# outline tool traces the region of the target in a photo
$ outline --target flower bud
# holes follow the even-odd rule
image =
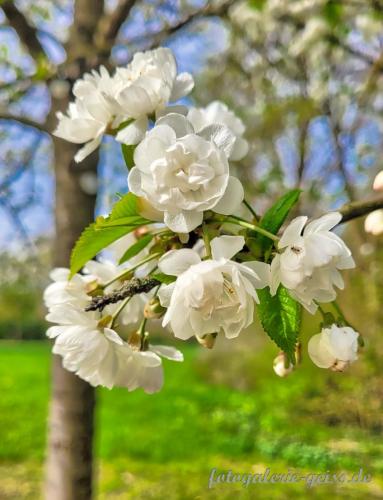
[[[373,187],[374,190],[377,191],[383,191],[383,170],[381,170],[376,176],[374,180]]]
[[[280,377],[285,377],[290,374],[293,371],[294,367],[289,361],[286,354],[282,352],[274,359],[273,364],[273,368],[275,373]]]
[[[216,332],[208,334],[201,336],[196,336],[196,337],[198,341],[202,346],[206,348],[211,349],[214,347],[216,338],[218,334]]]
[[[134,236],[137,240],[149,233],[149,228],[146,226],[140,226],[133,232]]]
[[[323,328],[321,332],[311,338],[308,344],[308,352],[311,359],[318,367],[330,369],[334,371],[343,371],[349,364],[357,359],[358,341],[359,333],[349,326],[340,326],[334,324],[327,328]]]
[[[379,209],[372,212],[366,217],[364,227],[365,227],[365,231],[374,235],[379,235],[383,233],[383,209]]]
[[[161,305],[158,297],[153,297],[152,299],[147,302],[144,308],[144,317],[148,319],[157,319],[163,316],[166,311],[166,309]]]

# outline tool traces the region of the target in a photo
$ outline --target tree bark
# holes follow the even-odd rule
[[[46,473],[44,493],[47,500],[88,500],[92,498],[92,471],[95,394],[94,388],[62,367],[61,357],[53,356],[52,371],[52,381],[47,450]],[[68,267],[72,248],[82,231],[94,218],[96,195],[87,193],[81,188],[80,177],[83,173],[97,175],[98,153],[95,153],[78,165],[74,161],[74,156],[78,149],[76,145],[54,138],[56,193],[56,206],[55,210],[56,234],[53,249],[53,263],[55,267]],[[85,72],[90,70],[98,62],[93,43],[93,35],[98,22],[103,12],[103,0],[76,0],[75,5],[74,19],[69,40],[66,46],[67,60],[60,69],[60,76],[71,84]],[[52,130],[56,122],[55,115],[58,110],[65,111],[71,98],[69,94],[62,98],[52,98],[52,105],[47,127]]]
[[[62,367],[61,357],[54,356],[52,370],[52,390],[50,407],[48,444],[47,453],[45,495],[48,500],[83,500],[92,498],[92,461],[93,417],[95,402],[94,388]],[[79,176],[86,172],[91,172],[96,176],[98,155],[95,154],[88,158],[80,165],[75,165],[73,158],[78,147],[55,138],[54,142],[55,156],[56,195],[56,236],[53,249],[53,263],[55,267],[68,267],[72,247],[85,226],[93,220],[96,196],[84,192],[80,187]],[[52,108],[57,110],[57,103],[54,102]]]

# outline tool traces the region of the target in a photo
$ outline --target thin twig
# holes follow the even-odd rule
[[[161,284],[157,279],[149,277],[140,279],[138,278],[133,278],[123,284],[121,288],[110,293],[104,295],[93,297],[91,302],[85,309],[85,311],[93,311],[98,310],[102,311],[107,305],[116,303],[126,298],[131,297],[137,294],[149,292],[152,288]]]

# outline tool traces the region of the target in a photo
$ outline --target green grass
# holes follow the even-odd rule
[[[96,453],[99,484],[97,497],[101,499],[170,499],[259,498],[263,499],[306,498],[383,498],[382,482],[383,464],[381,437],[381,381],[376,373],[374,361],[366,357],[361,363],[360,372],[339,375],[317,369],[305,361],[301,370],[286,379],[279,379],[271,373],[270,364],[274,351],[269,347],[255,348],[256,354],[241,351],[205,352],[187,345],[184,364],[165,362],[166,384],[159,394],[149,396],[140,391],[130,393],[120,389],[98,391],[98,399]],[[1,342],[0,350],[0,499],[38,499],[44,454],[46,417],[49,392],[49,345],[41,342]],[[251,485],[247,488],[237,484],[227,484],[207,489],[210,471],[214,466],[217,470],[244,473],[262,472],[267,467],[278,474],[292,469],[305,472],[347,471],[351,473],[362,468],[373,475],[374,481],[367,485],[320,485],[308,490],[304,484],[275,484]]]

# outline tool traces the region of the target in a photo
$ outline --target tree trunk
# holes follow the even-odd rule
[[[52,391],[50,407],[45,486],[45,496],[47,500],[89,500],[92,496],[92,451],[94,422],[95,392],[90,385],[63,368],[60,357],[53,356]],[[56,233],[54,245],[54,266],[68,267],[72,247],[84,228],[93,220],[96,198],[96,194],[87,194],[81,187],[80,177],[85,173],[97,175],[98,153],[93,154],[77,166],[73,159],[78,147],[59,139],[54,139],[56,191]],[[74,0],[74,17],[69,38],[66,47],[67,59],[60,69],[59,76],[71,84],[78,78],[98,64],[98,56],[95,50],[93,37],[104,8],[104,0]],[[52,105],[48,123],[49,128],[53,129],[56,123],[55,115],[58,110],[65,111],[71,98],[69,91],[67,96],[59,98],[52,97]]]
[[[92,461],[93,415],[95,403],[95,396],[93,387],[62,367],[61,357],[53,356],[52,393],[50,407],[48,447],[47,452],[45,495],[48,500],[83,500],[92,498]],[[85,172],[96,175],[98,155],[94,154],[79,165],[75,164],[73,159],[78,147],[55,138],[56,212],[56,233],[53,262],[55,267],[68,267],[72,247],[84,227],[93,220],[96,195],[88,194],[81,189],[79,178]],[[53,102],[52,112],[58,108],[58,103]]]

